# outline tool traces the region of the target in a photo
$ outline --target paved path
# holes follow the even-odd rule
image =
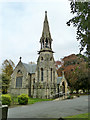
[[[88,96],[79,96],[81,97],[69,100],[53,101],[46,101],[37,103],[30,105],[22,106],[13,108],[9,108],[8,114],[8,118],[58,118],[62,117],[69,116],[77,114],[86,113],[88,112]]]

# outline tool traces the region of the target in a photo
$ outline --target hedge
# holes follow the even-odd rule
[[[3,95],[1,95],[2,103],[2,105],[6,105],[10,106],[11,102],[11,96],[7,94]]]
[[[28,98],[29,98],[26,94],[22,94],[18,96],[18,102],[20,105],[24,105],[28,104]]]

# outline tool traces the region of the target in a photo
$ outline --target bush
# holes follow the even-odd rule
[[[17,104],[18,104],[18,99],[17,95],[15,95],[11,94],[12,105]]]
[[[7,94],[3,95],[1,95],[2,101],[2,105],[6,105],[10,106],[11,102],[11,96]]]
[[[24,105],[28,104],[28,96],[24,94],[22,94],[18,96],[18,103],[22,105]]]

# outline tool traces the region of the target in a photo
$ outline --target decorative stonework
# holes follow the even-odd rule
[[[57,84],[57,73],[56,69],[55,62],[53,55],[54,52],[52,50],[52,40],[50,31],[49,26],[47,15],[47,12],[45,12],[45,19],[43,24],[43,28],[42,35],[40,41],[41,47],[39,53],[38,51],[39,56],[37,60],[37,65],[33,63],[32,62],[28,64],[24,63],[22,63],[21,58],[20,56],[20,60],[15,69],[12,75],[12,77],[9,90],[10,93],[18,95],[23,93],[34,98],[51,98],[61,89],[60,87],[61,85],[63,90],[63,88],[62,84],[63,80],[65,84],[65,92],[67,92],[67,83],[65,78],[64,76],[61,83]],[[20,80],[16,78],[18,77],[22,76],[22,86],[21,86],[17,88],[16,86],[16,79],[18,80]],[[18,84],[19,82],[20,81],[17,81]]]

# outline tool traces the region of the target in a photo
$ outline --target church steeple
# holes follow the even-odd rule
[[[44,22],[43,27],[42,37],[46,38],[50,38],[51,40],[51,34],[50,33],[48,20],[47,15],[47,11],[45,11],[45,18]]]
[[[50,32],[48,20],[47,15],[47,11],[45,11],[45,17],[43,25],[43,29],[42,34],[40,41],[41,45],[41,50],[46,50],[47,49],[52,50],[51,46],[52,42],[52,40]]]

